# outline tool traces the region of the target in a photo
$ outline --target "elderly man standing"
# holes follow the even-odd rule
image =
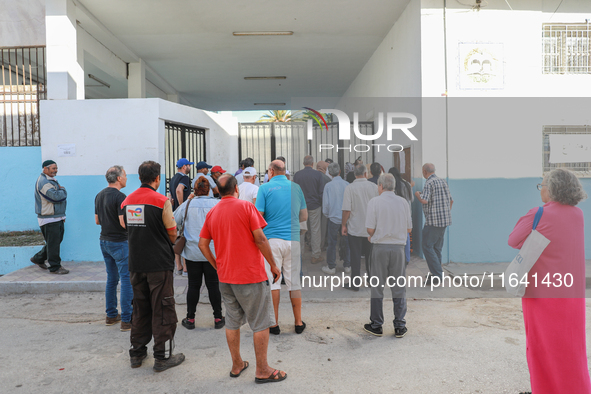
[[[49,264],[49,273],[61,275],[70,273],[69,271],[61,266],[60,247],[64,233],[64,224],[66,217],[66,205],[67,193],[64,187],[59,184],[55,177],[58,171],[57,164],[51,160],[46,160],[42,165],[43,170],[42,174],[38,177],[35,187],[35,211],[38,217],[38,222],[45,241],[44,247],[29,260],[43,269],[48,269],[45,263],[46,259]]]
[[[238,199],[239,190],[235,176],[225,174],[219,179],[222,199],[208,214],[200,234],[199,248],[203,255],[218,272],[220,290],[226,311],[226,337],[232,360],[232,367],[230,377],[237,378],[250,364],[243,360],[240,353],[240,328],[247,320],[252,330],[256,359],[255,383],[277,382],[287,378],[286,372],[271,368],[268,364],[267,355],[269,336],[269,327],[273,325],[271,296],[263,256],[269,262],[274,282],[278,280],[281,274],[275,263],[269,243],[262,230],[267,224],[253,204]],[[215,244],[216,256],[214,256],[209,247],[212,239]]]
[[[354,170],[355,180],[345,188],[342,209],[342,235],[348,236],[352,272],[351,273],[351,284],[345,284],[345,288],[354,291],[359,291],[359,287],[353,284],[353,280],[360,276],[361,264],[361,254],[365,256],[366,271],[369,273],[369,263],[371,246],[368,239],[369,235],[365,226],[367,206],[370,200],[379,195],[377,186],[366,178],[367,170],[365,164],[358,164]]]
[[[401,277],[406,278],[405,247],[407,240],[407,235],[412,229],[412,220],[408,201],[394,194],[395,178],[390,174],[383,174],[378,177],[378,188],[379,196],[370,200],[367,210],[366,227],[371,238],[372,250],[370,273],[371,277],[377,277],[379,281],[377,286],[372,286],[371,293],[371,302],[370,323],[364,325],[365,331],[377,336],[382,336],[382,326],[384,322],[383,307],[383,294],[385,285],[391,288],[393,301],[395,337],[402,338],[407,332],[405,317],[407,309],[406,298],[406,286],[402,287],[397,286],[399,282],[387,281],[389,277],[395,280]]]
[[[248,167],[243,170],[242,173],[244,179],[243,183],[239,185],[239,192],[240,194],[239,199],[251,202],[255,205],[259,187],[255,185],[255,179],[257,175],[256,169],[253,167]]]
[[[130,360],[132,369],[140,367],[147,354],[147,346],[154,337],[154,372],[160,372],[184,362],[185,356],[181,353],[173,355],[177,318],[175,307],[173,280],[174,259],[173,244],[178,236],[170,199],[156,191],[160,185],[160,164],[153,161],[144,161],[138,170],[141,186],[127,197],[121,205],[125,212],[126,224],[128,231],[130,280],[133,288],[133,312],[132,316]]]
[[[257,197],[256,207],[268,224],[264,231],[272,250],[274,261],[280,271],[283,267],[283,276],[290,296],[295,323],[295,334],[301,334],[307,326],[301,319],[301,307],[302,303],[300,277],[301,266],[300,249],[300,222],[305,222],[307,218],[306,203],[301,188],[296,184],[288,180],[285,175],[285,164],[280,160],[275,160],[268,167],[269,181],[260,187]],[[281,282],[271,284],[272,295],[275,315],[275,325],[270,328],[270,333],[277,335],[281,333],[278,323],[278,311],[280,299]],[[272,278],[268,261],[266,266],[269,279]]]
[[[427,276],[427,283],[430,283],[430,276],[442,277],[442,251],[446,227],[451,225],[451,210],[453,202],[447,183],[442,179],[435,175],[435,166],[431,163],[426,163],[422,168],[422,174],[426,181],[422,192],[417,191],[415,194],[417,198],[423,205],[423,210],[425,217],[425,223],[422,232],[422,249],[431,274]]]
[[[342,179],[340,175],[340,166],[333,162],[328,167],[328,172],[333,178],[325,187],[323,193],[322,204],[323,214],[328,218],[327,235],[328,240],[327,257],[327,265],[322,267],[322,272],[332,275],[336,273],[336,258],[338,241],[338,237],[341,229],[342,217],[342,209],[345,190],[349,183]],[[343,237],[346,250],[343,263],[345,273],[351,273],[351,268],[350,255],[347,237]]]
[[[95,223],[101,226],[100,246],[105,262],[107,274],[107,282],[105,291],[106,309],[106,326],[114,325],[121,319],[120,331],[131,331],[131,325],[133,290],[131,285],[128,267],[128,257],[129,251],[124,218],[124,212],[121,206],[126,197],[120,190],[126,186],[127,178],[125,170],[122,166],[113,166],[107,170],[106,177],[108,186],[96,195],[95,202]],[[117,310],[117,285],[121,282],[121,295],[120,299],[121,309],[120,316]]]
[[[321,262],[323,260],[321,256],[321,227],[322,205],[322,196],[324,188],[324,174],[313,169],[314,161],[313,157],[309,155],[304,157],[303,163],[305,167],[294,175],[294,182],[300,186],[304,195],[308,212],[308,229],[310,233],[312,256],[311,262],[314,264]]]

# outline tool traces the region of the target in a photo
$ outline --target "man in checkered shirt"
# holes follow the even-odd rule
[[[417,191],[415,194],[417,198],[423,205],[423,210],[425,217],[425,224],[422,231],[422,249],[430,271],[430,276],[442,277],[442,255],[441,255],[446,227],[451,225],[451,210],[453,202],[447,183],[442,179],[435,175],[435,166],[431,163],[426,163],[422,168],[423,177],[427,179],[422,192]],[[428,274],[426,282],[430,282],[430,278]]]

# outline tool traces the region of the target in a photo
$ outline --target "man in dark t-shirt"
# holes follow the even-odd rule
[[[178,172],[170,179],[169,186],[169,191],[173,199],[173,204],[172,208],[174,212],[184,201],[186,201],[191,191],[191,181],[188,175],[190,173],[191,167],[194,163],[184,158],[182,158],[177,161],[177,166]]]
[[[101,226],[100,245],[105,262],[107,274],[107,281],[105,293],[106,305],[106,326],[114,325],[121,319],[121,331],[127,331],[131,330],[132,303],[133,293],[128,270],[128,251],[127,232],[123,218],[124,213],[120,206],[126,197],[120,190],[126,186],[127,178],[126,173],[122,166],[114,166],[108,169],[106,176],[108,187],[99,192],[95,199],[95,223]],[[117,309],[117,288],[119,280],[121,284],[121,295],[120,299],[121,307],[121,314],[119,315]]]
[[[144,161],[137,170],[142,185],[125,199],[121,205],[124,210],[126,226],[128,231],[130,280],[133,288],[134,302],[132,321],[130,359],[132,368],[139,368],[147,355],[147,347],[153,336],[154,342],[153,348],[155,361],[153,371],[160,372],[184,362],[185,356],[181,353],[173,355],[177,318],[175,307],[173,276],[174,262],[173,244],[177,237],[177,230],[170,200],[156,191],[160,185],[160,164],[153,161]]]

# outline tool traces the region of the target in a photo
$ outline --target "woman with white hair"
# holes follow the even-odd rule
[[[529,272],[527,288],[522,303],[526,337],[526,352],[532,390],[534,394],[591,393],[591,386],[586,353],[585,318],[585,256],[583,211],[575,206],[587,196],[580,182],[573,172],[563,169],[555,169],[545,176],[538,188],[543,202],[543,212],[536,230],[551,241]],[[535,216],[538,210],[537,206],[520,219],[509,237],[509,246],[520,249],[531,232]]]

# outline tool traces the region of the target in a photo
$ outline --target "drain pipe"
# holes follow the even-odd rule
[[[449,145],[448,147],[449,139],[449,124],[448,119],[449,119],[448,96],[448,75],[447,52],[447,39],[446,16],[446,8],[447,0],[443,0],[443,29],[444,51],[444,70],[445,106],[446,111],[445,112],[446,116],[445,123],[446,151],[446,181],[449,187]],[[448,263],[450,262],[450,230],[448,225],[447,251],[447,255]]]

